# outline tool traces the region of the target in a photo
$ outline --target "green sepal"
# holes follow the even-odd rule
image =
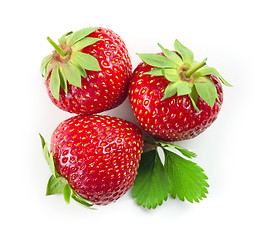
[[[88,54],[80,52],[73,52],[71,57],[70,62],[77,66],[77,65],[87,70],[94,71],[101,71],[100,65],[99,64],[96,58]]]
[[[51,92],[54,98],[58,100],[59,101],[60,84],[60,83],[59,67],[55,66],[52,70],[51,74],[50,87]]]
[[[41,73],[44,78],[44,74],[43,76],[44,72],[46,76],[46,70],[48,65],[52,58],[52,54],[51,54],[47,56],[42,60],[41,65]],[[45,78],[46,80],[46,77]]]
[[[177,93],[177,84],[175,83],[169,83],[171,84],[167,84],[169,85],[165,88],[164,95],[161,100],[162,101],[173,96]]]
[[[72,46],[72,50],[75,51],[79,51],[84,48],[97,42],[103,39],[89,37],[85,37],[85,38],[77,42]]]
[[[163,76],[162,69],[160,68],[154,68],[150,71],[143,74],[145,75],[158,76]]]
[[[170,50],[165,48],[160,44],[158,42],[158,45],[161,49],[163,53],[167,58],[172,60],[172,61],[176,63],[176,68],[182,64],[183,64],[182,60],[175,52],[171,51]]]
[[[76,42],[77,42],[84,38],[99,28],[95,27],[87,27],[89,28],[84,28],[73,33],[69,36],[67,40],[67,45],[68,43],[71,48]]]
[[[81,88],[81,73],[80,68],[70,62],[67,62],[61,65],[61,71],[64,75],[67,80],[71,85]]]
[[[177,68],[177,66],[175,62],[167,58],[167,57],[156,54],[149,54],[145,53],[147,54],[137,54],[142,61],[151,66],[159,68]]]
[[[176,82],[181,80],[179,75],[175,69],[162,69],[162,72],[164,76],[167,80],[172,82]]]
[[[93,205],[92,203],[78,195],[75,191],[72,191],[72,195],[71,196],[73,199],[74,200],[79,203],[86,207],[90,208],[91,209],[95,209],[90,207],[94,206]]]
[[[69,184],[65,184],[64,188],[63,189],[63,196],[66,203],[69,204],[70,203],[71,193],[72,195],[72,190]]]
[[[62,193],[65,185],[67,184],[60,178],[57,178],[52,175],[51,176],[49,179],[47,186],[46,195],[50,195]]]
[[[68,37],[70,35],[74,32],[70,31],[66,33],[61,36],[58,40],[58,42],[62,45],[64,45],[66,42],[67,35]]]
[[[136,204],[144,206],[142,207],[150,209],[152,208],[156,208],[157,206],[162,204],[164,200],[167,200],[170,189],[169,181],[159,156],[158,152],[155,149],[148,152],[143,153],[141,159],[138,171],[138,174],[135,180],[131,193],[133,198],[136,198]]]
[[[207,187],[209,187],[208,183],[205,181],[209,178],[204,174],[204,170],[195,163],[189,160],[187,160],[172,152],[164,148],[163,149],[165,156],[165,163],[164,168],[169,180],[171,187],[170,195],[174,198],[176,198],[176,196],[182,201],[186,200],[192,203],[194,202],[198,202],[204,198],[206,198],[206,194],[208,193]]]
[[[197,103],[194,99],[190,93],[189,95],[190,99],[195,110],[198,112],[200,111],[196,104]]]
[[[44,157],[47,163],[48,164],[52,174],[53,174],[53,176],[57,178],[58,176],[59,178],[59,175],[56,170],[55,167],[53,156],[53,154],[49,152],[47,145],[44,139],[41,134],[39,134],[41,141],[42,148]]]
[[[193,63],[194,59],[194,55],[192,51],[186,47],[184,46],[176,39],[174,43],[174,47],[177,52],[181,55],[184,65],[185,64],[189,66]]]
[[[189,83],[184,81],[180,81],[176,83],[177,87],[177,96],[181,96],[186,95],[191,93],[191,87]]]
[[[194,83],[191,88],[191,93],[189,95],[190,99],[195,110],[198,112],[200,111],[198,108],[196,104],[198,99],[198,94],[196,90]]]
[[[213,82],[209,79],[205,77],[200,77],[198,78],[199,82],[195,82],[194,84],[197,92],[200,97],[212,108],[214,105],[215,101],[217,98],[217,91],[215,86]]]
[[[223,84],[229,87],[233,87],[232,85],[225,80],[215,68],[205,66],[195,72],[195,76],[197,77],[209,75],[213,75],[219,78]]]
[[[156,142],[162,147],[167,147],[172,148],[177,150],[185,156],[189,158],[194,158],[196,157],[196,153],[193,152],[187,149],[177,145],[165,142]]]
[[[60,85],[66,94],[67,94],[68,90],[67,84],[67,80],[65,76],[60,67],[58,68],[59,72],[60,80]]]

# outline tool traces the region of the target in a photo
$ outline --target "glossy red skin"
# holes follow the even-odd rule
[[[127,192],[133,184],[136,176],[143,145],[143,141],[141,131],[136,125],[127,121],[118,118],[98,115],[86,116],[79,115],[64,121],[57,127],[52,136],[51,145],[51,151],[53,155],[55,166],[59,174],[67,180],[73,190],[82,197],[98,205],[105,205],[115,201]]]
[[[128,52],[124,42],[116,33],[111,30],[103,28],[99,28],[99,29],[87,36],[102,39],[102,40],[81,50],[81,52],[87,53],[95,57],[98,61],[102,71],[98,72],[94,71],[86,71],[89,78],[85,79],[82,76],[82,89],[68,84],[68,92],[66,95],[62,88],[60,90],[60,98],[58,102],[52,95],[49,87],[50,79],[50,74],[46,82],[46,85],[49,96],[53,103],[63,110],[69,112],[79,114],[93,114],[102,112],[119,106],[126,98],[128,94],[128,89],[130,77],[132,73],[132,67]]]
[[[223,99],[223,94],[221,82],[216,76],[209,76],[214,83],[215,84],[220,102],[216,101],[212,108],[199,97],[198,99],[197,106],[200,110],[199,112],[195,110],[188,95],[180,96],[175,95],[162,101],[161,100],[164,95],[165,88],[170,82],[162,76],[158,76],[144,75],[144,73],[150,71],[152,67],[144,63],[140,63],[134,71],[130,83],[129,96],[132,108],[138,122],[145,131],[157,139],[167,141],[176,141],[190,139],[195,137],[201,133],[213,123],[216,119],[220,110]]]

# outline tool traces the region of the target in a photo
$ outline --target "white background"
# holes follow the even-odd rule
[[[0,233],[1,239],[68,239],[72,238],[87,239],[230,239],[234,237],[241,239],[254,239],[255,190],[254,121],[255,62],[254,11],[253,1],[218,0],[210,1],[187,0],[177,1],[138,1],[74,1],[34,1],[25,0],[21,1],[7,1],[1,4],[0,14],[1,30],[0,45],[1,67],[1,92],[0,96],[1,116],[1,157],[0,161],[1,192],[0,205],[1,229]],[[64,201],[62,195],[45,197],[46,184],[51,173],[43,157],[38,132],[42,133],[49,143],[53,131],[61,121],[71,116],[55,107],[48,98],[40,71],[41,60],[53,50],[46,39],[47,35],[56,40],[65,32],[78,30],[90,26],[100,26],[112,29],[123,38],[128,48],[134,68],[140,61],[136,53],[159,52],[157,42],[171,49],[176,38],[194,52],[196,60],[200,61],[207,57],[209,65],[215,67],[235,88],[224,87],[224,101],[222,109],[216,122],[205,132],[193,140],[180,142],[181,145],[196,152],[198,156],[196,161],[205,171],[209,178],[209,196],[197,205],[170,199],[155,210],[147,210],[136,205],[129,192],[115,203],[93,211],[82,207],[73,201],[68,206]],[[128,100],[123,105],[106,113],[135,122]]]

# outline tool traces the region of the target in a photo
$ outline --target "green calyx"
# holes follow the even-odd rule
[[[206,180],[208,179],[204,172],[205,171],[190,159],[197,157],[196,154],[180,146],[169,143],[156,141],[149,137],[148,142],[149,143],[154,146],[154,149],[143,153],[139,165],[138,173],[135,180],[131,193],[136,200],[137,204],[149,209],[151,208],[155,208],[168,199],[169,195],[173,198],[177,197],[182,201],[186,200],[192,203],[197,202],[205,198],[208,191],[207,189],[209,186]],[[161,160],[163,156],[164,161]],[[180,155],[175,152],[181,153]]]
[[[209,77],[209,75],[214,75],[219,78],[222,83],[227,86],[232,86],[221,76],[217,70],[211,67],[206,66],[207,58],[200,62],[195,61],[193,52],[189,49],[181,44],[178,40],[175,40],[174,46],[176,53],[165,48],[160,44],[158,44],[162,51],[163,55],[153,54],[138,54],[142,61],[155,68],[145,74],[153,76],[164,76],[169,82],[168,86],[166,87],[162,101],[177,94],[176,96],[189,95],[194,108],[198,111],[200,111],[196,105],[198,97],[199,96],[211,107],[213,107],[216,100],[218,100],[218,96],[216,88],[214,83]]]
[[[42,148],[44,156],[45,159],[50,168],[52,174],[48,181],[46,193],[47,197],[49,195],[58,194],[62,193],[65,201],[69,205],[70,201],[71,198],[77,202],[83,205],[83,206],[91,208],[94,205],[88,201],[80,196],[72,189],[68,183],[64,178],[60,176],[56,170],[54,162],[53,155],[48,149],[47,145],[44,139],[40,133],[39,135],[41,140]]]
[[[41,70],[42,76],[44,76],[46,81],[50,73],[50,89],[52,94],[55,99],[59,100],[60,87],[62,88],[67,95],[67,83],[74,86],[81,88],[81,77],[87,78],[86,70],[95,71],[102,71],[96,58],[88,54],[80,52],[82,49],[97,42],[102,40],[98,38],[88,37],[88,35],[98,29],[93,27],[82,29],[76,32],[69,32],[65,34],[58,39],[59,44],[57,44],[49,37],[46,38],[54,48],[53,53],[49,55],[44,58],[41,64]]]

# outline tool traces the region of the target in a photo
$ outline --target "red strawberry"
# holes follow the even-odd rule
[[[128,191],[133,184],[137,173],[138,166],[142,151],[143,143],[141,132],[138,127],[128,121],[113,117],[95,115],[89,116],[78,115],[64,121],[57,127],[52,136],[51,143],[51,153],[52,157],[58,177],[62,177],[68,184],[73,192],[72,196],[75,200],[80,199],[85,199],[97,205],[105,205],[115,201]]]
[[[42,75],[45,71],[46,85],[49,96],[53,103],[61,109],[72,113],[81,114],[92,114],[102,112],[116,107],[122,103],[126,98],[128,94],[129,79],[131,74],[132,68],[130,59],[124,42],[118,35],[111,30],[103,28],[85,28],[73,33],[71,32],[63,35],[59,40],[59,46],[48,37],[48,41],[53,45],[55,49],[52,54],[44,58],[41,67]]]
[[[223,95],[221,82],[228,86],[230,86],[214,68],[206,67],[206,60],[200,63],[194,61],[193,53],[187,48],[182,45],[176,39],[175,44],[176,53],[166,49],[159,45],[163,53],[159,54],[139,54],[139,57],[143,60],[134,71],[131,81],[129,93],[132,108],[137,119],[142,128],[157,139],[168,141],[174,141],[190,139],[198,135],[211,125],[215,120],[220,110],[223,99]]]

